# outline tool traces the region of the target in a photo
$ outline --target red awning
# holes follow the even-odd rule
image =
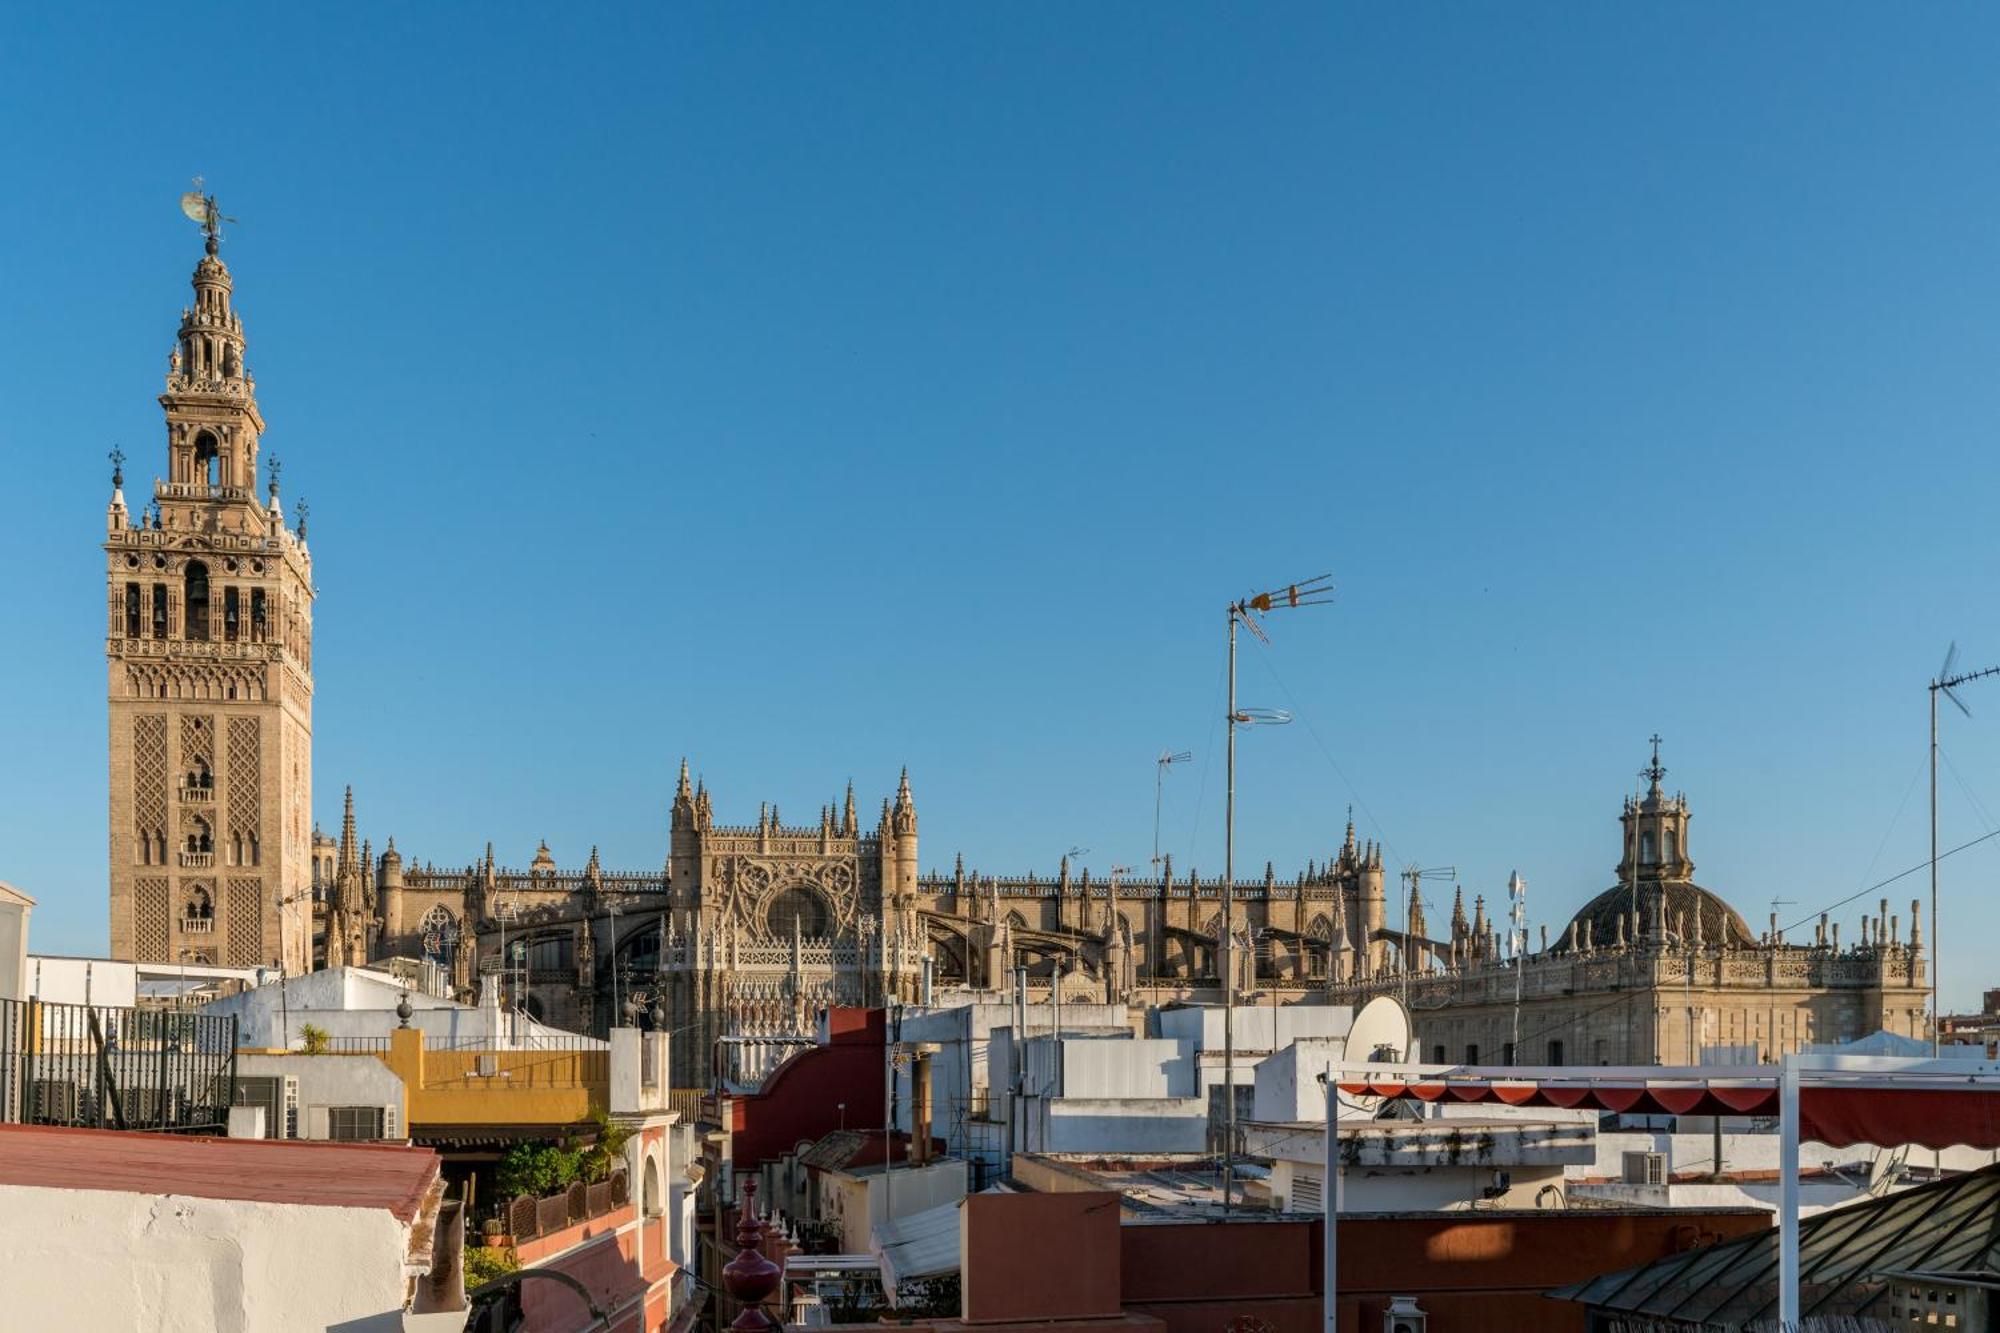
[[[1758,1080],[1595,1081],[1586,1077],[1554,1080],[1378,1078],[1340,1082],[1343,1093],[1358,1096],[1650,1114],[1777,1117],[1780,1100],[1775,1075]],[[1955,1086],[1907,1086],[1887,1082],[1815,1084],[1808,1080],[1800,1091],[1801,1138],[1834,1146],[1857,1144],[2000,1148],[2000,1086],[1966,1080]]]

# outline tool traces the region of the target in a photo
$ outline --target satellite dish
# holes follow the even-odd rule
[[[191,220],[199,224],[206,224],[210,216],[208,200],[198,191],[191,191],[183,194],[180,201],[181,210]]]
[[[1401,1063],[1407,1060],[1411,1043],[1411,1031],[1408,1013],[1394,996],[1378,996],[1365,1004],[1358,1012],[1347,1034],[1343,1058],[1346,1063],[1386,1062]]]

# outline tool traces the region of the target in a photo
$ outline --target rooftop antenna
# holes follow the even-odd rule
[[[1401,997],[1406,1013],[1409,1007],[1409,978],[1414,959],[1422,952],[1414,946],[1413,905],[1421,903],[1421,882],[1425,880],[1439,880],[1457,883],[1456,867],[1438,867],[1424,868],[1410,866],[1400,873],[1404,888],[1402,938]]]
[[[1235,796],[1235,741],[1238,725],[1283,725],[1292,719],[1284,710],[1239,708],[1236,697],[1237,627],[1247,627],[1261,642],[1270,643],[1258,621],[1274,611],[1327,604],[1334,600],[1331,574],[1323,574],[1303,581],[1253,594],[1227,606],[1228,650],[1227,773],[1222,927],[1218,956],[1224,1001],[1224,1077],[1226,1134],[1222,1190],[1223,1215],[1230,1214],[1237,1127],[1235,1096],[1233,1024],[1235,981],[1233,966],[1233,852]]]
[[[194,189],[181,195],[180,206],[185,216],[202,227],[206,239],[207,254],[213,255],[218,251],[221,225],[226,222],[234,225],[238,219],[221,215],[214,196],[204,192],[203,178],[197,175],[193,180]]]
[[[1154,873],[1158,875],[1161,864],[1161,856],[1159,848],[1164,779],[1172,765],[1191,761],[1193,756],[1190,751],[1163,750],[1156,761],[1156,812],[1152,862]]]
[[[1508,1064],[1512,1065],[1520,1059],[1520,1018],[1527,937],[1526,924],[1526,880],[1516,871],[1511,873],[1507,888],[1510,901],[1510,915],[1513,936],[1512,949],[1516,983],[1512,1016],[1512,1038],[1508,1047]]]
[[[1930,896],[1932,950],[1930,961],[1930,1001],[1933,1023],[1933,1059],[1941,1055],[1941,1012],[1939,994],[1939,966],[1943,936],[1939,925],[1938,850],[1938,699],[1941,694],[1969,718],[1970,710],[1954,691],[1957,686],[1978,679],[2000,675],[2000,665],[1956,674],[1957,646],[1954,640],[1949,646],[1938,672],[1928,686],[1929,696]]]

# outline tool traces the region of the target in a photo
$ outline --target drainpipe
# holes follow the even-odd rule
[[[931,1127],[930,1088],[930,1054],[920,1049],[914,1059],[912,1067],[912,1109],[915,1157],[917,1166],[927,1165],[930,1159]]]

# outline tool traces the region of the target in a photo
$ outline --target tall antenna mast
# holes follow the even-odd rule
[[[1415,908],[1421,905],[1421,881],[1433,879],[1457,882],[1456,867],[1440,867],[1422,868],[1410,866],[1400,873],[1404,888],[1400,954],[1401,998],[1406,1014],[1409,1010],[1409,981],[1420,954],[1414,927]]]
[[[1939,921],[1938,852],[1938,700],[1940,693],[1969,718],[1970,710],[1954,692],[1955,687],[1973,680],[2000,675],[2000,666],[1954,674],[1958,647],[1954,640],[1949,646],[1938,673],[1929,684],[1929,754],[1930,852],[1929,865],[1932,948],[1930,962],[1930,1003],[1932,1011],[1933,1057],[1938,1058],[1941,1053],[1940,961],[1943,938]]]
[[[1239,623],[1268,644],[1258,619],[1274,611],[1326,604],[1334,600],[1330,573],[1253,595],[1227,606],[1228,644],[1227,779],[1222,927],[1218,955],[1224,1001],[1224,1080],[1226,1125],[1222,1197],[1224,1216],[1230,1213],[1236,1140],[1233,1019],[1235,993],[1233,914],[1233,852],[1235,796],[1235,738],[1238,725],[1289,723],[1291,714],[1278,709],[1240,709],[1236,697],[1236,654]]]
[[[1508,1064],[1512,1065],[1520,1060],[1519,1044],[1524,965],[1527,935],[1526,930],[1526,880],[1516,871],[1511,873],[1508,884],[1513,940],[1513,963],[1515,971],[1515,990],[1513,1004],[1511,1037]]]
[[[1159,873],[1162,861],[1159,848],[1164,779],[1172,765],[1190,761],[1193,756],[1189,750],[1174,751],[1169,749],[1162,751],[1156,762],[1156,805],[1152,863],[1155,875]]]

